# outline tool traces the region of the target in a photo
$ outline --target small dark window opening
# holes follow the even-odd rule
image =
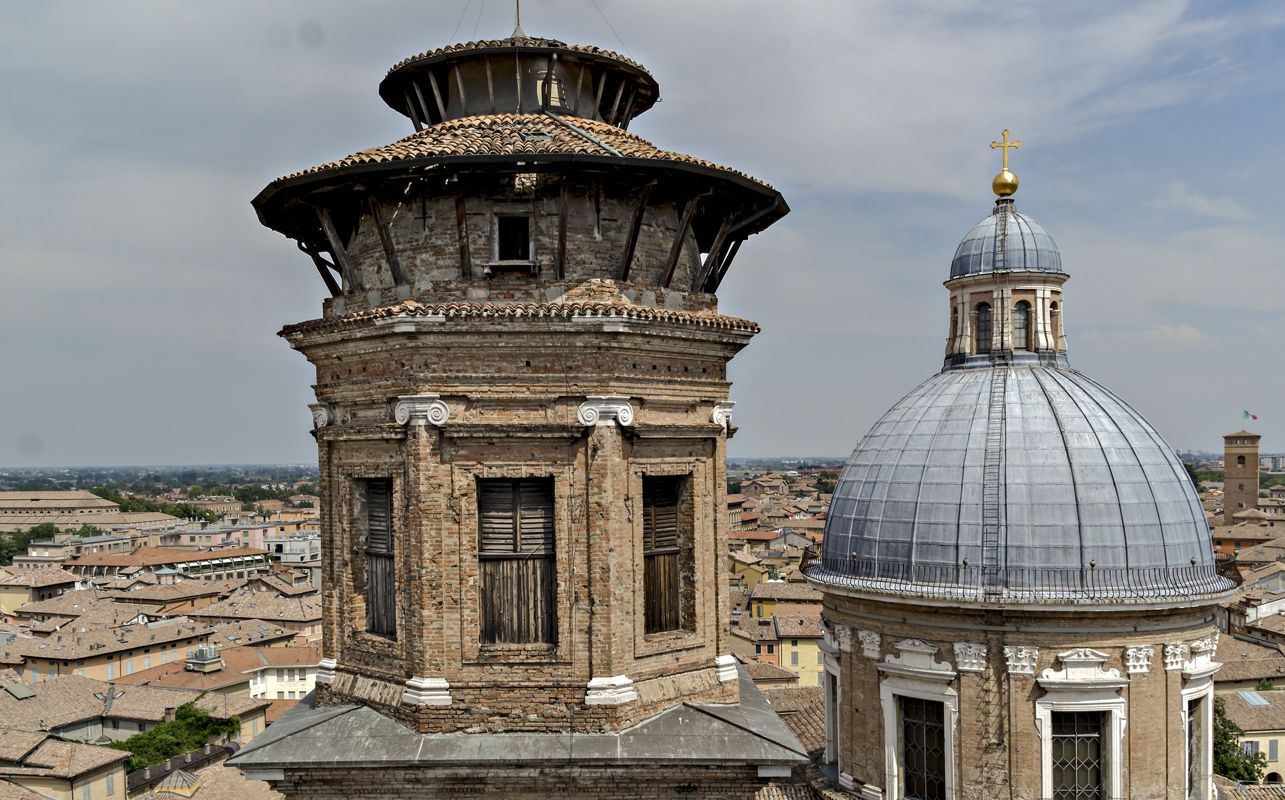
[[[690,614],[691,599],[687,596],[691,587],[690,546],[690,526],[686,525],[682,501],[686,480],[681,476],[643,476],[643,536],[645,633],[654,633],[692,628],[694,620],[683,619]]]
[[[550,477],[529,479],[479,479],[477,484],[480,537],[479,555],[481,586],[481,613],[480,642],[485,643],[556,643],[556,564],[555,557],[553,481]]]
[[[1030,329],[1029,321],[1030,317],[1030,305],[1025,301],[1019,301],[1014,308],[1013,331],[1013,349],[1031,350],[1029,339]]]
[[[387,478],[359,480],[358,493],[364,529],[366,631],[395,639],[396,633],[395,604],[396,591],[395,578],[394,534],[392,507],[392,480]]]
[[[1052,770],[1053,800],[1101,800],[1105,797],[1104,784],[1105,769],[1103,747],[1104,712],[1053,712],[1052,717]]]
[[[980,303],[976,308],[976,320],[975,353],[980,354],[987,354],[991,352],[992,336],[991,307],[986,303]]]
[[[1246,466],[1246,459],[1244,455],[1239,455],[1236,460],[1237,466]]]
[[[532,259],[530,235],[530,217],[523,215],[497,216],[497,261],[528,261]]]
[[[944,703],[906,696],[899,699],[901,722],[900,752],[903,771],[903,797],[916,800],[946,800],[946,760]]]

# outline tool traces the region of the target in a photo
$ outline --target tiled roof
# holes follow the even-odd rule
[[[794,607],[787,610],[778,608],[773,616],[779,638],[821,638],[823,634],[821,623],[821,606],[817,604],[810,608]]]
[[[1266,785],[1242,784],[1215,774],[1214,779],[1220,800],[1285,800],[1285,785]]]
[[[52,615],[63,617],[80,617],[102,604],[111,602],[120,592],[95,589],[86,589],[66,592],[55,597],[23,604],[14,611],[15,615],[28,617]]]
[[[321,620],[321,604],[319,594],[290,598],[263,592],[242,592],[217,603],[189,611],[188,616],[199,619],[253,619],[269,621],[311,622]]]
[[[1218,694],[1223,701],[1228,719],[1249,733],[1285,731],[1285,691],[1240,692],[1234,691]],[[1266,705],[1258,703],[1258,698]],[[1253,703],[1246,695],[1254,699]]]
[[[239,769],[218,764],[201,769],[192,774],[196,781],[190,785],[190,793],[179,794],[164,790],[158,787],[144,794],[131,797],[135,800],[173,800],[180,796],[203,800],[283,800],[284,796],[273,790],[266,782],[246,779],[244,775]]]
[[[538,37],[530,37],[518,38],[510,37],[505,39],[481,40],[453,44],[427,51],[404,59],[388,70],[390,75],[419,61],[432,60],[445,56],[465,53],[477,50],[512,48],[553,48],[606,58],[629,65],[643,72],[648,72],[640,63],[612,51],[590,45],[579,45],[567,44],[558,40]]]
[[[297,179],[364,165],[485,157],[504,158],[528,158],[542,156],[577,156],[606,159],[623,157],[713,170],[751,182],[768,191],[773,191],[769,185],[737,170],[689,155],[660,149],[641,137],[606,123],[582,118],[556,118],[543,114],[495,114],[463,117],[438,123],[390,144],[369,148],[336,161],[308,168],[277,179],[269,186],[280,186]]]
[[[42,732],[19,730],[9,730],[0,735],[0,762],[7,761],[20,761],[48,737]]]
[[[130,553],[122,554],[111,554],[107,553],[82,555],[67,563],[74,566],[157,566],[173,563],[186,563],[207,560],[249,556],[266,555],[266,551],[254,548],[227,548],[215,550],[191,550],[172,548],[150,547],[142,547]]]
[[[96,746],[48,739],[22,762],[23,774],[70,779],[96,771],[109,765],[126,761],[131,756],[128,752]],[[0,776],[11,769],[0,767]],[[35,772],[27,770],[40,770]]]
[[[297,635],[295,631],[288,630],[278,624],[256,619],[214,623],[216,632],[211,638],[210,643],[217,647],[223,647],[241,645],[249,645],[265,641],[274,641],[282,639],[292,639]]]
[[[246,584],[246,579],[229,579],[220,581],[187,580],[175,584],[153,585],[131,591],[121,596],[123,602],[145,601],[168,602],[185,599],[197,598],[217,594],[226,594]]]
[[[623,302],[564,302],[542,303],[470,303],[464,302],[425,304],[411,299],[397,304],[359,311],[336,317],[319,319],[288,326],[280,334],[286,336],[321,330],[340,329],[356,326],[370,321],[403,317],[443,317],[449,320],[494,319],[545,319],[557,321],[575,318],[615,318],[674,323],[757,333],[760,327],[751,321],[708,311],[686,311],[634,305]]]
[[[82,631],[76,629],[41,638],[14,641],[8,649],[27,658],[71,660],[102,656],[110,653],[158,646],[165,643],[194,638],[203,639],[214,633],[213,629],[205,624],[173,621],[165,624],[139,625]]]
[[[757,600],[765,599],[774,600],[819,601],[823,598],[820,592],[808,585],[781,581],[765,581],[758,582],[752,593],[752,599]]]
[[[825,721],[823,688],[818,687],[780,687],[766,688],[762,690],[765,696],[784,722],[801,742],[811,756],[825,747]]]
[[[37,794],[0,777],[0,800],[48,800],[44,795]]]
[[[753,658],[737,657],[744,666],[751,679],[755,681],[790,681],[797,682],[799,675],[788,669]]]
[[[0,586],[23,586],[33,588],[37,588],[67,584],[73,584],[81,579],[77,576],[58,567],[40,567],[42,568],[15,570],[16,574],[0,577]]]
[[[0,491],[0,508],[37,511],[44,509],[65,507],[114,509],[118,508],[118,504],[100,497],[87,490],[69,490],[65,491]]]
[[[1265,678],[1277,680],[1285,679],[1285,657],[1277,647],[1248,641],[1229,635],[1219,636],[1216,654],[1214,660],[1223,664],[1216,676],[1216,680],[1221,683],[1236,681],[1256,681]]]
[[[224,663],[223,669],[208,673],[186,670],[186,660],[163,664],[115,679],[117,685],[147,685],[159,687],[206,690],[226,687],[249,682],[254,671],[275,667],[316,667],[321,657],[321,648],[317,645],[287,647],[229,647],[219,651]]]

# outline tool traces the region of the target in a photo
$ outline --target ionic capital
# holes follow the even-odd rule
[[[435,394],[424,394],[398,397],[394,409],[394,419],[400,425],[414,424],[418,425],[429,424],[436,426],[440,426],[446,423],[449,417],[449,407]]]
[[[628,397],[608,396],[590,396],[578,406],[577,417],[579,423],[585,426],[593,426],[604,425],[616,422],[623,427],[631,427],[634,423],[634,412]]]

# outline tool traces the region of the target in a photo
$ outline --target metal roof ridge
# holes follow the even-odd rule
[[[586,131],[565,119],[556,113],[546,109],[542,113],[591,143],[605,150],[614,157],[623,157],[622,153]]]

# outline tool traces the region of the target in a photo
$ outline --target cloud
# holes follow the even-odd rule
[[[1150,202],[1161,209],[1170,209],[1201,217],[1220,220],[1246,220],[1252,215],[1248,208],[1231,198],[1211,196],[1192,187],[1180,179],[1169,182]]]

